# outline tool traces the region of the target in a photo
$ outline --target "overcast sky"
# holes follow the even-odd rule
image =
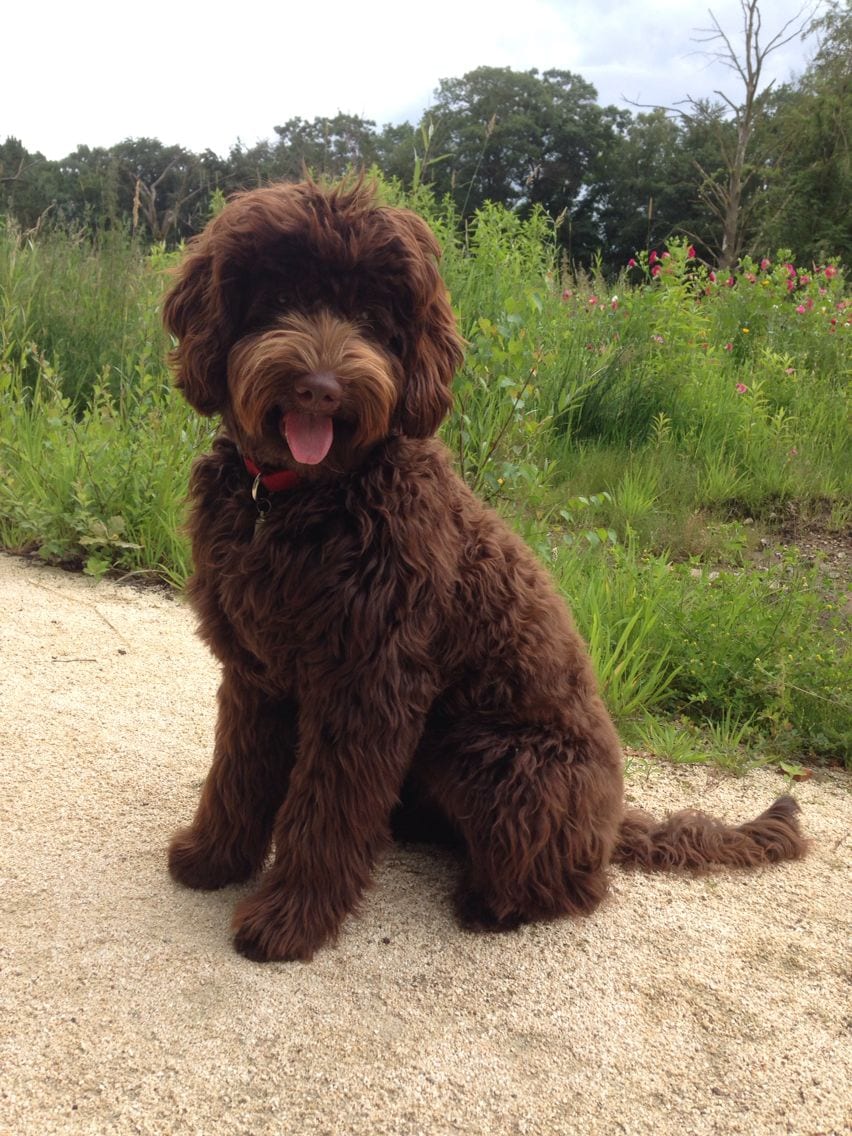
[[[6,5],[0,26],[3,48],[0,140],[11,134],[51,159],[63,158],[80,144],[107,147],[127,137],[150,136],[200,152],[208,148],[224,156],[238,138],[248,145],[274,134],[274,126],[296,115],[308,119],[344,111],[383,123],[416,121],[442,78],[458,77],[481,65],[571,70],[595,85],[602,104],[636,101],[668,105],[689,95],[704,96],[719,87],[737,93],[736,77],[696,54],[695,30],[709,26],[708,7],[737,42],[742,24],[740,0],[590,0],[348,0],[233,0],[226,6],[215,0],[142,0],[136,4],[115,0],[32,0]],[[771,57],[769,76],[784,82],[802,71],[814,46],[796,41]],[[766,40],[803,8],[800,0],[763,0]]]

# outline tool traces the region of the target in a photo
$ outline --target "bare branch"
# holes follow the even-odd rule
[[[22,155],[19,161],[17,170],[12,174],[7,175],[2,172],[2,166],[0,163],[0,184],[11,184],[21,179],[26,172],[38,164],[41,159],[35,158],[28,162],[26,155]]]
[[[696,29],[699,35],[691,37],[693,42],[700,44],[711,44],[721,40],[725,48],[714,51],[699,50],[693,53],[721,63],[738,74],[745,84],[758,82],[765,61],[769,55],[796,39],[804,35],[819,6],[816,2],[803,5],[774,35],[765,46],[761,44],[762,18],[758,0],[740,0],[743,14],[743,36],[746,58],[741,59],[730,38],[720,25],[712,10],[708,11],[713,27]]]

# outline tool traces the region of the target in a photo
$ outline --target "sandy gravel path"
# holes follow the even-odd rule
[[[385,861],[360,918],[311,964],[252,964],[231,951],[227,925],[239,889],[200,895],[175,887],[164,870],[164,847],[171,829],[189,818],[208,763],[217,677],[184,605],[163,595],[89,580],[0,556],[0,897],[0,1135],[47,1136],[51,1133],[348,1136],[555,1134],[793,1134],[805,1136],[850,1133],[852,1060],[849,971],[851,778],[837,772],[796,787],[814,849],[809,860],[752,875],[726,875],[700,880],[617,874],[610,901],[591,919],[529,928],[508,936],[473,936],[456,929],[449,904],[455,866],[445,854],[396,848]],[[770,771],[733,781],[699,767],[686,770],[639,762],[631,771],[630,796],[655,810],[694,804],[736,820],[752,816],[786,785]]]

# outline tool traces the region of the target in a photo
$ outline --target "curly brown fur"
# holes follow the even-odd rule
[[[583,644],[546,571],[517,537],[460,481],[434,432],[448,410],[462,346],[437,266],[438,245],[424,222],[408,211],[383,207],[363,184],[327,190],[309,182],[261,189],[236,197],[191,246],[165,304],[165,322],[178,341],[172,355],[179,388],[202,414],[222,414],[222,432],[192,471],[190,527],[196,569],[189,586],[203,636],[223,666],[214,760],[193,823],[173,838],[168,859],[173,877],[191,887],[214,888],[260,876],[256,889],[235,911],[235,946],[254,960],[309,958],[356,908],[390,833],[456,836],[466,859],[456,904],[465,925],[493,929],[593,910],[605,894],[612,861],[654,868],[760,864],[804,853],[792,802],[783,798],[757,820],[733,829],[695,813],[679,813],[662,824],[624,809],[621,752]],[[298,475],[295,487],[267,492],[254,483],[244,459],[266,474],[284,470]],[[253,488],[269,511],[261,524]]]

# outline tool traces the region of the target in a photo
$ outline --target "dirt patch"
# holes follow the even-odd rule
[[[848,1133],[848,1087],[852,1077],[848,967],[852,778],[841,772],[822,773],[795,788],[814,847],[808,860],[752,874],[727,873],[699,879],[614,873],[611,899],[592,918],[527,928],[507,936],[473,936],[456,928],[449,905],[456,865],[445,853],[396,847],[384,861],[360,917],[349,921],[339,942],[308,964],[254,965],[232,952],[227,924],[241,889],[199,895],[174,886],[164,870],[164,848],[172,828],[189,818],[210,757],[217,670],[193,632],[193,619],[181,601],[0,557],[0,733],[2,764],[0,871],[4,908],[0,945],[0,1134],[345,1134],[352,1136],[475,1134],[727,1134],[811,1136]],[[694,805],[737,821],[754,815],[788,785],[769,770],[736,781],[704,768],[676,769],[633,756],[628,796],[653,811]]]

